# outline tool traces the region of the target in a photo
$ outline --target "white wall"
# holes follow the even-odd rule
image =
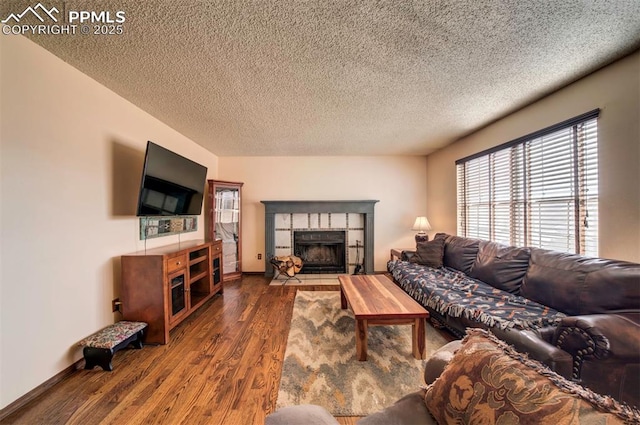
[[[264,260],[257,260],[257,253],[264,254],[264,207],[260,200],[379,200],[375,207],[375,222],[374,267],[376,271],[386,270],[390,247],[414,247],[414,231],[410,230],[416,216],[425,214],[426,173],[424,157],[219,157],[219,175],[221,179],[244,182],[242,205],[243,209],[242,228],[243,271],[255,272],[264,270]]]
[[[599,256],[609,258],[640,262],[640,51],[596,72],[517,112],[428,156],[427,161],[427,182],[428,216],[433,227],[452,234],[456,234],[456,175],[455,160],[525,135],[596,108],[602,109],[598,124],[599,146]]]
[[[119,256],[145,247],[139,239],[138,221],[134,215],[146,140],[151,140],[209,167],[208,178],[217,177],[217,157],[22,36],[2,36],[0,40],[1,61],[0,206],[1,239],[0,244],[0,336],[0,407],[4,407],[64,369],[82,356],[77,341],[117,319],[111,311],[111,300],[117,295],[119,280]],[[179,238],[173,236],[149,240],[148,247],[175,243]],[[183,234],[182,240],[204,238],[204,223],[201,216],[198,232]]]

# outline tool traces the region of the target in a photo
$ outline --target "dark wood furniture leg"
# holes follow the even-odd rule
[[[91,347],[83,347],[83,353],[85,360],[85,369],[92,369],[96,366],[100,366],[105,371],[113,371],[112,360],[115,353],[116,352],[131,345],[136,349],[143,349],[143,330],[140,330],[123,341],[111,349]]]

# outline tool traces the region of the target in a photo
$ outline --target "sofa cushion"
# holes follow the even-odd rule
[[[441,238],[437,238],[431,241],[418,242],[416,246],[416,252],[409,260],[410,262],[435,268],[439,268],[443,266],[444,245],[445,241]]]
[[[563,253],[535,248],[531,248],[530,265],[520,290],[522,296],[570,315],[578,315],[637,311],[640,300],[640,264],[597,258],[586,257],[575,254]]]
[[[519,294],[521,284],[529,266],[530,254],[529,248],[520,248],[503,245],[495,242],[487,241],[482,241],[479,245],[478,253],[469,275],[492,286],[510,293]]]
[[[435,235],[435,239],[440,238],[445,238],[445,245],[443,261],[444,266],[458,270],[468,275],[477,256],[480,241],[478,240],[444,234],[440,233]]]
[[[610,424],[637,423],[640,419],[640,412],[618,402],[607,396],[599,395],[554,373],[540,363],[528,358],[486,331],[478,329],[468,330],[460,348],[439,378],[426,389],[425,402],[429,411],[439,423],[475,424],[480,423],[518,423],[522,424],[555,423],[602,423]]]

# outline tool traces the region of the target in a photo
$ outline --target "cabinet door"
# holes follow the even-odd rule
[[[241,276],[241,242],[242,238],[241,233],[241,191],[242,183],[225,182],[209,180],[211,202],[210,215],[211,229],[209,237],[213,240],[218,239],[222,240],[222,260],[223,280],[229,280],[237,278]]]
[[[219,285],[222,281],[222,260],[221,247],[217,244],[213,246],[212,263],[212,272],[213,284],[214,286]]]
[[[186,271],[184,269],[173,273],[168,276],[169,283],[168,287],[169,295],[168,293],[169,307],[169,322],[173,323],[181,318],[187,312],[189,303],[189,293],[187,283]]]

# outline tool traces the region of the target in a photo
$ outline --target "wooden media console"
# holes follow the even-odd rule
[[[144,339],[145,343],[165,344],[169,342],[169,331],[176,326],[215,294],[223,291],[222,276],[222,241],[207,242],[201,241],[189,241],[121,256],[122,274],[122,286],[121,295],[123,320],[148,322],[148,328]]]

